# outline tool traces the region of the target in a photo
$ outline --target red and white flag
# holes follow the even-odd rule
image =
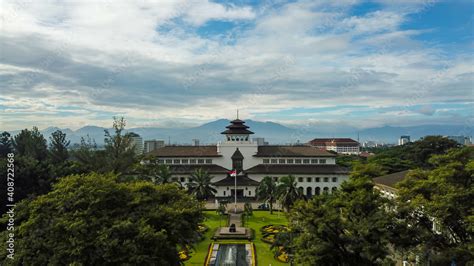
[[[229,175],[234,177],[238,175],[237,174],[236,170],[233,170],[227,173],[231,174]]]

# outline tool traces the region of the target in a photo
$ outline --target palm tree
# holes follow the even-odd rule
[[[200,168],[199,168],[195,170],[195,171],[191,176],[191,182],[187,184],[189,191],[199,200],[206,200],[210,197],[214,195],[217,191],[214,187],[211,182],[211,180],[213,177],[209,175],[207,171],[204,171]]]
[[[279,200],[284,208],[286,208],[287,212],[289,212],[292,205],[298,200],[303,198],[303,196],[299,191],[297,187],[297,185],[296,178],[292,175],[287,175],[289,176],[285,176],[280,179],[280,183],[277,187],[277,195]]]
[[[173,182],[172,181],[172,174],[168,165],[160,165],[157,170],[156,175],[156,176],[158,180],[155,181],[157,181],[161,184],[165,184]]]
[[[272,215],[273,211],[273,204],[276,200],[277,196],[277,187],[276,183],[273,178],[269,176],[265,176],[260,183],[257,189],[257,197],[264,200],[269,202],[270,208],[270,212]]]

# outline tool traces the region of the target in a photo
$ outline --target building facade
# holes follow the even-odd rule
[[[174,179],[184,185],[192,181],[191,176],[195,170],[200,168],[206,171],[211,175],[213,184],[217,189],[216,197],[220,198],[233,197],[236,192],[238,197],[252,198],[256,197],[256,190],[263,177],[270,176],[277,182],[282,176],[293,175],[297,178],[298,189],[307,196],[336,190],[344,180],[348,179],[349,169],[336,165],[335,154],[309,145],[304,146],[260,145],[249,137],[253,134],[243,120],[235,119],[222,133],[225,139],[215,145],[199,146],[165,146],[149,153],[160,164],[169,165]],[[229,172],[235,169],[237,173],[237,188],[235,191],[235,178],[230,176]]]
[[[403,145],[411,142],[410,136],[406,135],[404,135],[400,137],[398,141],[398,145]]]
[[[359,142],[349,138],[316,138],[309,142],[310,145],[321,149],[329,151],[333,151],[337,153],[345,154],[358,155],[360,152],[360,147]]]
[[[131,138],[131,142],[134,147],[136,155],[137,154],[141,154],[145,151],[144,150],[143,138],[139,135],[133,132],[128,133],[128,134]]]
[[[144,143],[144,152],[147,153],[148,153],[155,150],[165,146],[165,144],[164,140],[146,140]]]

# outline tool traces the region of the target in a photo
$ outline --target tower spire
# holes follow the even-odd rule
[[[237,119],[239,119],[239,109],[237,109]]]

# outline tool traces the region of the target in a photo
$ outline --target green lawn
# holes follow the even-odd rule
[[[287,225],[287,219],[284,213],[279,213],[275,212],[271,215],[269,211],[254,211],[252,216],[249,219],[245,226],[251,228],[255,230],[255,237],[254,242],[256,250],[257,256],[257,262],[258,266],[266,266],[273,265],[271,266],[286,265],[286,266],[290,264],[280,262],[274,259],[274,253],[270,249],[270,244],[265,243],[261,241],[262,235],[260,228],[266,225],[271,224],[278,224]]]
[[[287,219],[283,213],[270,215],[269,211],[254,211],[254,215],[249,220],[245,227],[251,227],[256,233],[254,241],[256,249],[258,266],[266,266],[273,265],[271,266],[289,265],[278,261],[273,258],[273,251],[270,251],[270,245],[261,241],[262,235],[260,231],[261,227],[268,224],[287,224]],[[191,254],[191,258],[185,262],[185,265],[196,265],[203,266],[207,254],[209,245],[212,241],[211,238],[216,228],[226,225],[226,217],[221,218],[221,223],[218,216],[215,211],[204,211],[207,218],[204,223],[210,228],[206,233],[204,240],[194,245],[195,250]],[[231,241],[234,243],[237,241]],[[242,241],[246,243],[248,241]]]

